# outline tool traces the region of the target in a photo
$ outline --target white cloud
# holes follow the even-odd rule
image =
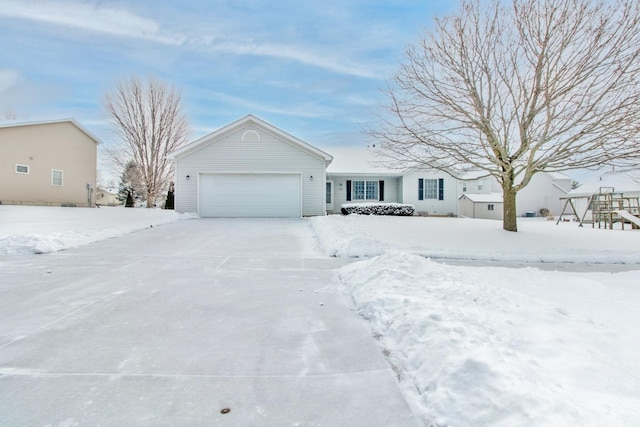
[[[280,108],[265,104],[253,101],[216,91],[211,91],[211,96],[220,101],[236,106],[244,108],[249,112],[257,111],[283,115],[288,116],[293,116],[309,118],[318,118],[325,117],[336,114],[338,112],[331,109],[319,107],[313,104],[297,105],[287,108]]]
[[[251,55],[282,58],[321,68],[338,73],[360,77],[369,78],[376,78],[380,76],[377,70],[373,70],[365,64],[354,64],[339,57],[335,57],[325,52],[321,52],[317,47],[300,47],[291,45],[272,43],[274,44],[256,43],[228,42],[215,42],[210,45],[212,49],[240,55]]]
[[[161,25],[157,21],[137,15],[126,10],[112,8],[84,2],[68,1],[39,1],[19,2],[8,0],[0,0],[0,16],[43,22],[107,34],[109,35],[129,37],[150,40],[170,44],[177,44],[182,41],[181,37],[163,33]]]
[[[4,94],[10,90],[18,84],[20,80],[20,75],[17,71],[9,69],[0,69],[0,94]]]
[[[149,41],[170,45],[187,45],[195,49],[202,48],[237,55],[258,56],[284,59],[330,71],[335,73],[365,78],[379,78],[382,73],[378,66],[372,65],[371,61],[361,62],[352,59],[352,54],[336,49],[329,51],[323,46],[311,43],[299,45],[287,43],[271,42],[256,42],[253,38],[229,32],[229,23],[220,23],[221,30],[215,31],[216,25],[198,30],[182,29],[125,9],[88,2],[73,0],[51,1],[30,1],[0,0],[0,17],[4,17],[41,22],[109,35]]]

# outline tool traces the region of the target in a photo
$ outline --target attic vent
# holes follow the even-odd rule
[[[248,130],[243,133],[242,137],[242,141],[245,142],[260,142],[260,136],[256,131],[252,130]]]

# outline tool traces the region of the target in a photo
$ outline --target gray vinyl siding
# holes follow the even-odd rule
[[[175,178],[176,194],[176,211],[181,212],[197,212],[198,173],[217,172],[298,172],[302,174],[302,214],[306,216],[325,215],[325,160],[299,148],[257,126],[247,125],[206,145],[176,160],[176,174]],[[255,130],[260,136],[260,142],[252,142],[242,141],[242,135],[247,130]],[[188,174],[190,179],[186,180]]]

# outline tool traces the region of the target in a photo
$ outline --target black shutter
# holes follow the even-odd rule
[[[442,178],[438,179],[438,200],[444,200],[444,180],[445,179]]]
[[[379,183],[379,201],[384,201],[384,180],[380,180]]]
[[[424,179],[419,179],[418,186],[419,193],[418,196],[418,200],[424,200]]]
[[[351,201],[351,180],[347,180],[346,183],[346,201]]]

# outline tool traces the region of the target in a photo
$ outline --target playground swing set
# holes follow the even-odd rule
[[[568,215],[572,216],[575,221],[579,222],[579,227],[583,227],[583,224],[591,224],[593,229],[598,223],[598,228],[613,229],[613,225],[618,222],[620,223],[623,231],[625,224],[631,224],[632,229],[640,229],[640,214],[639,197],[625,197],[623,193],[616,193],[614,187],[600,187],[599,192],[591,195],[564,197],[560,199],[565,201],[562,212],[558,218],[556,225]],[[576,208],[577,201],[581,199],[586,199],[586,207],[582,216],[579,215]],[[590,216],[587,214],[591,212]]]

